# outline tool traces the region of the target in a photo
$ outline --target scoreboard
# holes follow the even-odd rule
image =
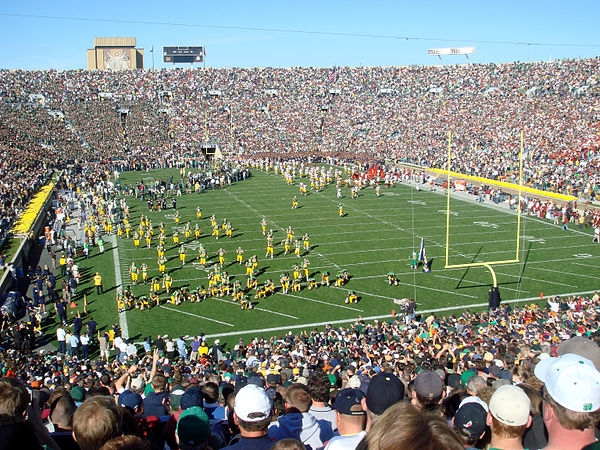
[[[175,47],[163,47],[163,61],[166,63],[202,63],[205,55],[204,47],[200,46],[179,46]]]

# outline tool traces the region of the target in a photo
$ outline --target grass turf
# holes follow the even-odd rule
[[[167,270],[173,274],[173,287],[207,285],[207,271],[196,264],[197,242],[193,237],[193,226],[199,221],[210,265],[215,263],[217,250],[221,247],[227,251],[225,268],[234,279],[241,279],[245,286],[245,267],[235,263],[235,248],[242,246],[245,259],[256,253],[259,261],[259,284],[269,277],[278,285],[281,272],[290,272],[298,260],[292,253],[284,257],[281,242],[289,225],[293,227],[297,238],[310,233],[310,250],[300,256],[310,259],[310,272],[320,282],[320,273],[328,269],[333,279],[340,268],[348,269],[352,279],[343,287],[324,287],[308,290],[305,282],[301,292],[284,295],[279,292],[256,303],[255,309],[244,311],[228,297],[207,299],[203,303],[175,305],[162,303],[161,307],[145,311],[133,310],[125,313],[130,337],[137,339],[156,334],[183,335],[207,334],[235,337],[257,334],[264,336],[283,334],[287,331],[329,322],[389,315],[395,309],[394,298],[415,297],[421,311],[442,308],[461,308],[486,302],[492,276],[485,268],[444,269],[446,229],[446,196],[403,185],[382,189],[380,198],[371,187],[362,190],[358,198],[351,200],[349,190],[343,188],[345,217],[339,217],[335,184],[319,192],[309,191],[307,196],[300,195],[297,184],[289,187],[280,176],[254,170],[251,178],[222,189],[177,197],[177,206],[181,215],[180,230],[188,220],[192,227],[192,238],[186,241],[181,231],[180,240],[188,249],[187,265],[181,266],[171,235],[174,227],[173,210],[149,212],[146,203],[132,197],[128,198],[133,226],[137,225],[141,214],[150,215],[157,235],[159,222],[164,222],[167,236]],[[591,242],[591,229],[565,231],[545,220],[522,217],[519,263],[495,266],[502,300],[539,298],[540,293],[559,294],[591,291],[598,288],[598,270],[600,266],[600,246]],[[450,263],[455,264],[515,259],[517,216],[507,211],[451,198]],[[105,327],[117,322],[114,249],[106,238],[107,251],[101,255],[94,248],[90,259],[78,261],[84,280],[77,295],[79,311],[83,294],[87,294],[88,314]],[[128,269],[134,260],[139,268],[146,261],[150,278],[158,274],[155,236],[152,249],[135,248],[131,239],[117,238],[120,273],[123,286],[131,285]],[[121,184],[126,185],[143,180],[178,178],[178,169],[122,173]],[[432,260],[432,273],[410,270],[409,259],[412,249],[419,251],[421,236],[425,239],[427,257]],[[219,225],[226,216],[234,227],[233,238],[212,238],[209,217],[214,213]],[[266,243],[259,224],[264,215],[275,233],[275,259],[265,259]],[[95,295],[92,278],[96,270],[103,274],[105,294]],[[359,294],[358,304],[343,303],[349,288]],[[142,283],[132,288],[136,295],[148,295],[149,286]],[[389,286],[386,274],[391,271],[396,272],[399,286]],[[299,208],[291,210],[291,198],[298,197]],[[202,220],[196,220],[196,206],[203,208]]]

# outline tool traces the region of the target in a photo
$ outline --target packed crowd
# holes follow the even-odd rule
[[[446,167],[448,131],[453,133],[452,141],[456,151],[451,164],[454,171],[515,182],[518,171],[519,130],[525,131],[525,181],[532,186],[593,200],[599,191],[598,84],[596,74],[599,58],[543,63],[430,67],[164,70],[114,73],[83,71],[0,71],[0,135],[2,199],[0,223],[4,232],[49,173],[70,163],[102,162],[109,168],[167,167],[200,155],[200,143],[210,143],[244,155],[268,154],[279,157],[323,155],[364,162],[394,160],[414,163],[428,167]]]
[[[445,317],[407,318],[371,324],[358,320],[354,325],[230,344],[210,343],[201,335],[193,338],[148,337],[142,344],[121,339],[118,326],[100,329],[92,318],[75,317],[70,324],[59,312],[58,353],[33,353],[40,314],[30,314],[31,325],[2,323],[0,361],[0,448],[148,448],[373,448],[543,448],[579,448],[593,443],[600,405],[600,351],[597,347],[600,295],[549,300],[546,310],[535,306]],[[448,131],[457,150],[451,168],[464,173],[513,181],[518,171],[519,130],[526,130],[525,173],[528,184],[592,200],[599,194],[598,85],[595,75],[600,58],[549,63],[387,68],[166,70],[117,73],[74,71],[0,71],[0,234],[6,231],[39,187],[58,169],[65,169],[59,187],[92,190],[107,200],[115,186],[109,179],[113,171],[183,166],[199,155],[198,144],[207,141],[254,159],[324,156],[361,162],[396,160],[432,167],[445,166]],[[57,287],[48,268],[32,275],[37,293],[27,308],[38,313],[45,294],[64,310],[77,286],[75,277],[65,277]],[[149,186],[157,201],[163,189],[188,191],[229,182],[248,173],[240,163],[185,179],[184,183]],[[521,210],[555,220],[599,227],[598,217],[532,199],[520,204]],[[390,178],[414,177],[412,173],[393,173]],[[569,377],[557,375],[561,367]]]
[[[13,348],[12,334],[3,329],[0,390],[0,429],[3,437],[0,448],[39,448],[42,443],[56,449],[143,448],[199,449],[207,448],[260,449],[355,449],[553,448],[578,449],[595,442],[594,431],[600,417],[600,348],[597,344],[600,303],[598,292],[592,297],[548,298],[547,309],[535,305],[442,317],[428,316],[369,323],[359,319],[348,327],[333,327],[270,338],[234,342],[208,341],[202,334],[187,340],[183,337],[149,336],[141,344],[120,338],[118,326],[100,331],[92,318],[68,328],[69,342],[56,352],[40,354]],[[88,346],[91,354],[101,350],[98,359],[88,357]]]
[[[241,69],[170,70],[116,73],[83,71],[45,72],[2,71],[0,96],[5,104],[26,104],[31,94],[44,96],[44,109],[61,111],[77,136],[93,149],[89,156],[99,158],[130,158],[130,152],[153,158],[194,151],[194,146],[205,141],[246,153],[300,154],[308,152],[351,156],[366,161],[396,159],[436,167],[445,166],[448,132],[452,131],[457,156],[451,162],[455,170],[488,177],[514,179],[518,166],[519,131],[525,131],[525,170],[528,182],[535,186],[592,199],[598,186],[598,82],[596,74],[599,58],[538,63],[493,64],[437,67]],[[43,132],[36,135],[43,142]]]

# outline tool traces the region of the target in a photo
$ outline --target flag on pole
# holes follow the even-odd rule
[[[422,261],[426,264],[427,263],[426,252],[424,244],[424,238],[421,238],[421,242],[419,256],[419,261]]]

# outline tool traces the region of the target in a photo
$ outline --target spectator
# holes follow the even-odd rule
[[[460,438],[439,415],[423,412],[406,402],[399,402],[387,409],[367,434],[365,444],[358,447],[359,449],[378,450],[405,449],[441,450],[465,450]]]
[[[572,353],[567,353],[557,358],[547,358],[539,362],[535,368],[535,376],[544,382],[543,397],[543,416],[548,434],[548,444],[546,450],[562,449],[561,450],[579,449],[588,444],[595,442],[595,426],[600,418],[600,374],[591,360]]]
[[[166,390],[167,382],[165,376],[158,374],[151,379],[151,386],[153,391],[147,393],[146,397],[144,399],[144,413],[146,417],[152,416],[161,417],[168,415],[167,405],[168,393]]]
[[[519,387],[510,385],[505,385],[498,388],[491,397],[487,422],[491,429],[491,441],[490,445],[492,448],[512,450],[519,450],[523,449],[522,441],[524,433],[531,424],[532,419],[530,413],[530,401],[526,394]]]
[[[365,436],[366,416],[366,411],[363,410],[362,403],[364,395],[361,391],[350,388],[345,388],[338,393],[334,403],[337,427],[339,435],[331,438],[325,445],[324,450],[331,450],[342,449],[351,450],[355,449]]]
[[[312,403],[308,389],[304,384],[297,383],[288,387],[285,397],[285,403],[286,413],[270,425],[268,435],[276,441],[289,437],[297,439],[307,446],[315,449],[321,446],[334,435],[330,422],[323,420],[319,421],[312,416],[308,412]]]
[[[306,446],[296,439],[291,438],[287,438],[279,441],[273,446],[271,450],[306,450]]]
[[[470,403],[466,403],[459,408],[452,420],[452,425],[459,435],[465,439],[466,445],[466,449],[471,450],[475,450],[480,447],[476,445],[483,437],[485,435],[486,431],[487,412],[481,404],[474,402]]]
[[[330,398],[330,381],[328,376],[322,371],[317,371],[308,377],[307,384],[312,403],[308,412],[318,420],[325,420],[331,423],[333,432],[337,430],[336,417],[335,411],[327,404]]]
[[[180,450],[200,450],[208,448],[208,444],[211,436],[211,430],[209,418],[202,408],[198,406],[194,406],[185,410],[178,418],[176,430],[176,439]]]
[[[96,396],[88,399],[79,407],[75,413],[73,421],[73,431],[74,437],[82,450],[98,450],[108,441],[122,434],[122,414],[112,398],[103,396]]]
[[[437,373],[426,370],[419,373],[415,380],[413,393],[411,403],[415,406],[425,411],[438,411],[445,394],[444,385],[440,377]]]
[[[376,375],[371,379],[367,389],[365,403],[367,414],[367,419],[366,430],[368,431],[382,414],[392,405],[403,400],[405,396],[405,386],[395,374],[383,373]]]
[[[235,425],[239,427],[241,436],[238,442],[224,448],[230,450],[268,450],[273,446],[274,440],[268,436],[268,427],[271,422],[272,412],[272,402],[263,389],[255,385],[248,385],[243,387],[236,393],[235,398],[233,417]]]

